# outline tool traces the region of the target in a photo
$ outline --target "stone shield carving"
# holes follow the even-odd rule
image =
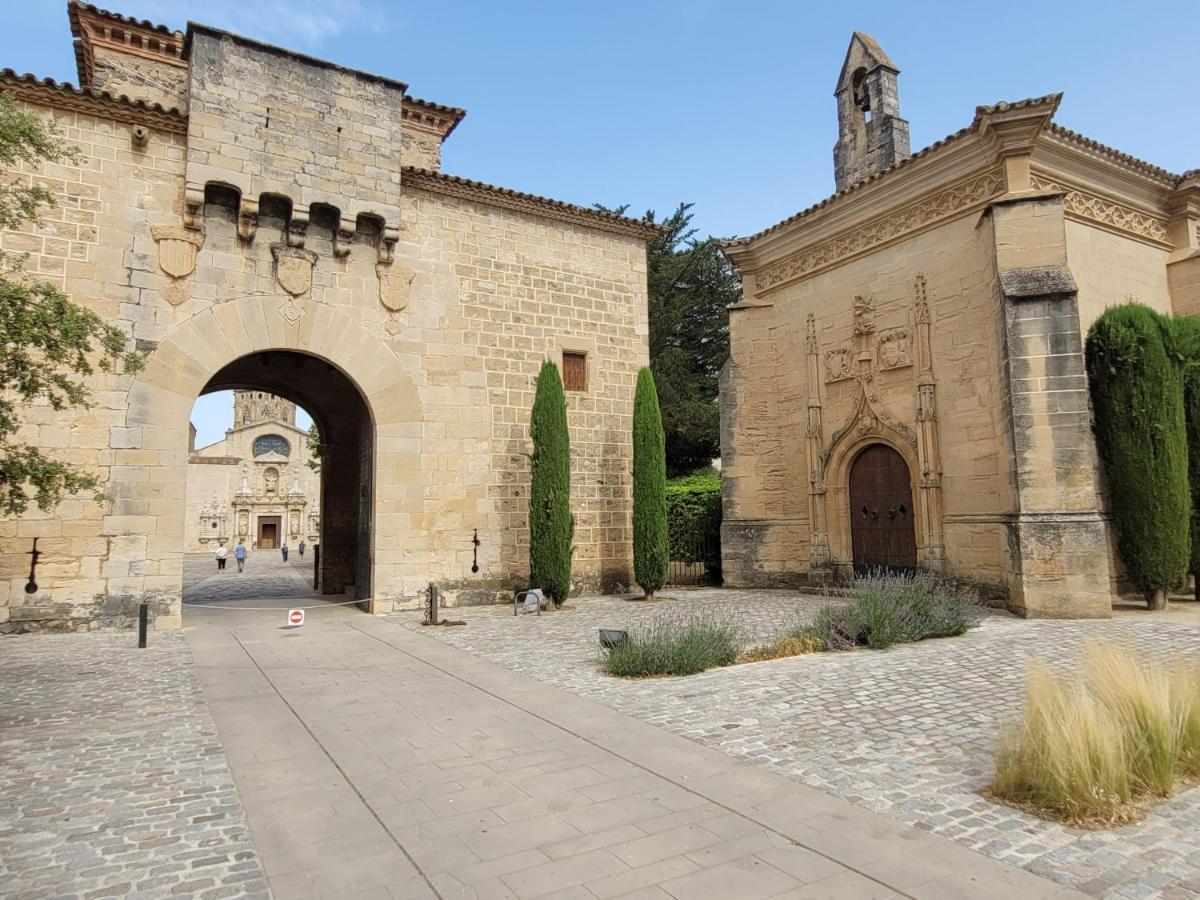
[[[392,312],[397,312],[406,308],[410,300],[411,288],[416,273],[407,267],[397,263],[391,264],[377,264],[375,268],[378,276],[380,301],[384,308]]]
[[[281,243],[275,243],[270,246],[275,260],[276,279],[280,286],[288,293],[294,296],[300,296],[311,288],[313,268],[317,259],[317,253]]]
[[[896,329],[880,335],[878,339],[878,365],[880,370],[886,370],[904,367],[911,365],[911,359],[909,335],[907,329]]]
[[[203,235],[180,226],[168,225],[151,226],[151,235],[158,248],[158,263],[163,272],[175,279],[186,277],[194,271],[198,252],[204,241]]]
[[[847,379],[853,377],[853,356],[849,347],[839,347],[827,350],[824,357],[826,374],[825,379],[827,383]]]

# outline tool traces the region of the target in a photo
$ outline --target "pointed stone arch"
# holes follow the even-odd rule
[[[821,455],[821,482],[825,491],[831,563],[834,574],[840,578],[849,578],[853,571],[853,558],[849,483],[852,464],[863,450],[874,444],[886,445],[898,453],[907,467],[913,504],[918,563],[924,563],[927,540],[924,517],[917,438],[911,430],[895,420],[871,393],[868,382],[864,382],[854,413],[834,435]]]

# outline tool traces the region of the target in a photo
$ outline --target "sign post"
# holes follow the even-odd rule
[[[288,627],[299,627],[304,624],[305,614],[305,610],[296,608],[298,609],[289,609],[288,614],[287,623]]]

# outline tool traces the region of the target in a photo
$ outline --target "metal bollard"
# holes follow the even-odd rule
[[[320,545],[318,544],[312,546],[313,554],[313,587],[316,591],[320,586],[319,582],[320,576]]]
[[[440,602],[438,589],[434,583],[430,583],[428,589],[428,601],[426,622],[430,625],[439,625],[438,614]]]
[[[138,640],[138,648],[143,649],[147,647],[148,617],[148,602],[141,602],[139,609]]]

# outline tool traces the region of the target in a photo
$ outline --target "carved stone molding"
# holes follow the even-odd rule
[[[271,248],[275,261],[275,271],[277,282],[288,293],[294,296],[301,296],[311,288],[313,266],[318,258],[316,253],[282,243],[273,243]]]
[[[1003,192],[1006,185],[1001,171],[992,171],[971,179],[837,236],[816,246],[799,251],[757,271],[756,284],[760,292],[771,289],[903,235],[982,203]]]
[[[873,299],[855,296],[853,304],[853,315],[854,319],[853,334],[857,336],[866,336],[875,332],[874,316],[875,312]]]
[[[1032,177],[1033,188],[1039,190],[1064,192],[1064,209],[1068,215],[1093,222],[1146,239],[1170,246],[1167,220],[1143,213],[1126,206],[1068,186],[1035,173]]]
[[[866,377],[860,379],[860,393],[854,411],[844,425],[833,434],[828,445],[820,454],[820,473],[823,478],[831,460],[842,444],[866,437],[875,437],[901,444],[917,449],[917,439],[911,429],[896,420],[882,405],[874,389],[873,379]]]
[[[818,341],[816,329],[815,314],[811,311],[807,314],[806,321],[806,346],[808,354],[814,354],[818,353]]]
[[[305,310],[296,304],[293,298],[289,296],[279,305],[278,310],[283,319],[290,325],[295,326],[305,314]]]

